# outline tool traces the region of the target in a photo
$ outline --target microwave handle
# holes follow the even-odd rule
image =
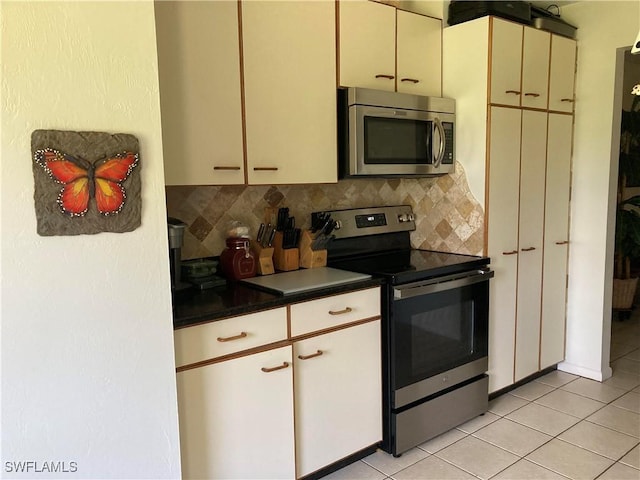
[[[434,120],[434,123],[439,133],[440,141],[439,149],[434,165],[435,168],[439,168],[444,157],[445,153],[445,133],[444,128],[439,118],[436,117]]]

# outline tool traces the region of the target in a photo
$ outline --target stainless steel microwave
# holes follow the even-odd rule
[[[454,139],[455,125],[455,100],[446,98],[421,96],[401,93],[360,88],[338,89],[339,169],[342,178],[360,176],[401,177],[440,175],[453,172],[455,165]]]

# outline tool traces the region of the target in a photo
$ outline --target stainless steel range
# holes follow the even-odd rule
[[[488,315],[489,281],[494,272],[488,268],[490,258],[412,249],[410,243],[410,231],[415,230],[414,215],[410,206],[396,206],[329,211],[332,219],[336,221],[335,238],[328,246],[328,266],[384,278],[382,293],[383,449],[396,456],[486,411],[488,407]]]

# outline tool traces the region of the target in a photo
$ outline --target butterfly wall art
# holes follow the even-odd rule
[[[58,195],[57,202],[63,214],[71,216],[84,216],[88,211],[90,199],[94,199],[98,212],[104,215],[119,213],[125,204],[126,196],[125,190],[121,184],[138,164],[138,154],[131,152],[123,152],[91,163],[84,159],[75,157],[51,148],[47,148],[35,151],[35,161],[47,171],[51,178],[64,186]]]
[[[32,152],[35,187],[34,197],[35,201],[38,233],[44,236],[90,234],[105,232],[123,233],[137,228],[141,222],[140,154],[136,137],[128,134],[110,134],[102,132],[80,132],[49,130],[38,130],[32,133]]]

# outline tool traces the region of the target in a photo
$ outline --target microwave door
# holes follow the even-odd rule
[[[429,113],[417,111],[361,106],[355,106],[350,108],[350,166],[351,174],[388,176],[397,175],[412,175],[426,173],[433,156],[433,127],[433,122]]]

